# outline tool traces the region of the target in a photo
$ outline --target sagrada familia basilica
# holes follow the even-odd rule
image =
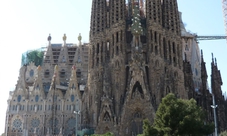
[[[49,44],[44,52],[43,62],[41,66],[37,66],[32,62],[21,66],[17,84],[15,90],[11,92],[8,101],[8,107],[5,122],[6,122],[5,133],[8,136],[66,136],[78,134],[85,130],[89,131],[94,130],[94,133],[102,134],[111,131],[117,136],[135,136],[142,133],[143,120],[146,118],[153,122],[157,108],[162,98],[170,92],[175,94],[178,98],[187,99],[194,98],[201,107],[208,113],[206,119],[209,123],[214,121],[213,109],[209,106],[213,104],[213,96],[218,107],[216,108],[218,129],[219,132],[226,130],[227,114],[227,102],[221,91],[222,80],[217,64],[216,59],[212,56],[211,90],[208,89],[207,79],[208,75],[202,53],[199,48],[196,36],[186,31],[182,22],[181,14],[178,10],[177,0],[92,0],[92,7],[90,29],[90,43],[81,43],[82,36],[79,35],[77,44],[67,43],[67,38],[64,33],[62,44],[55,44],[51,43],[51,36],[48,37]]]

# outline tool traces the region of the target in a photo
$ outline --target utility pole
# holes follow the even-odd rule
[[[76,121],[75,132],[75,136],[77,136],[78,128],[78,114],[80,114],[80,111],[79,110],[75,110],[74,112],[76,115]]]
[[[217,124],[216,113],[216,109],[218,105],[215,104],[215,100],[213,92],[212,95],[213,105],[211,105],[211,108],[213,108],[214,117],[215,127],[215,136],[218,136],[217,129]]]

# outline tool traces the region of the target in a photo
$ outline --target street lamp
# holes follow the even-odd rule
[[[76,115],[76,126],[75,131],[76,129],[75,136],[77,136],[78,124],[77,125],[78,121],[78,116],[80,113],[80,111],[79,110],[75,110],[74,112]]]
[[[216,109],[218,105],[215,104],[215,100],[213,92],[212,95],[213,105],[211,105],[211,108],[213,108],[214,115],[215,129],[215,136],[218,136],[217,131],[217,126],[216,113]]]

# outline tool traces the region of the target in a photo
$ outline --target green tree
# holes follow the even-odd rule
[[[94,134],[91,136],[114,136],[114,134],[110,132],[108,132],[104,134]]]
[[[143,134],[140,136],[152,136],[150,135],[159,136],[201,136],[211,134],[214,130],[214,125],[212,124],[205,123],[205,114],[201,107],[197,106],[196,101],[193,99],[188,100],[182,99],[177,99],[174,94],[171,93],[164,97],[158,108],[154,122],[153,126],[149,124],[149,121],[144,120],[144,127],[143,125],[144,130]]]
[[[158,130],[154,128],[155,127],[151,125],[148,119],[145,119],[143,122],[143,134],[139,134],[138,136],[158,136],[159,134],[158,135]]]
[[[224,132],[221,132],[219,136],[227,136],[227,131],[222,131]]]
[[[42,65],[43,57],[43,52],[38,50],[34,50],[32,51],[27,53],[27,63],[34,62],[35,65],[37,66]]]

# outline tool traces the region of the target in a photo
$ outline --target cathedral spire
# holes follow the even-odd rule
[[[215,64],[217,67],[217,59],[215,57]]]
[[[94,36],[92,35],[103,31],[104,31],[104,28],[106,28],[106,13],[107,9],[106,8],[106,0],[93,0],[92,3],[91,19],[90,26],[91,26],[90,29],[90,36]]]
[[[126,12],[125,4],[125,0],[110,0],[110,4],[109,6],[110,12],[109,10],[110,14],[109,18],[110,20],[110,24],[113,25],[116,23],[121,22],[119,21],[124,21],[125,19],[125,10]]]
[[[164,0],[162,6],[163,12],[162,10],[163,17],[163,21],[162,23],[164,28],[165,28],[180,35],[180,18],[177,4],[177,0]]]
[[[59,76],[58,71],[59,73],[58,69],[58,65],[55,65],[54,71],[54,75],[53,75],[51,84],[50,89],[50,90],[54,89],[55,90],[56,89],[56,85],[59,85],[60,83]]]
[[[204,61],[203,54],[203,50],[201,50],[201,61],[203,62]]]
[[[162,20],[162,2],[159,0],[146,0],[146,17],[149,24],[152,23],[156,22],[160,24],[161,26]]]
[[[141,35],[143,31],[141,25],[140,21],[139,6],[137,5],[135,5],[133,9],[133,17],[132,21],[133,23],[131,27],[132,31],[131,29],[133,35]]]
[[[42,75],[42,70],[41,66],[38,66],[37,69],[37,73],[34,84],[33,87],[34,85],[34,93],[38,94],[41,93],[44,98],[43,90],[42,92],[43,88]]]
[[[215,97],[217,97],[221,98],[222,96],[221,86],[222,84],[222,80],[220,72],[220,70],[218,70],[216,59],[216,57],[215,59],[212,52],[212,56],[211,71],[211,80],[212,92],[214,93]]]
[[[139,6],[137,3],[135,6],[134,4],[133,11],[133,15],[132,22],[133,22],[131,27],[131,31],[133,35],[133,46],[136,47],[137,50],[140,44],[140,35],[142,35],[143,31],[142,27],[141,26],[140,19]]]
[[[207,79],[208,75],[207,77],[206,63],[204,62],[203,51],[202,49],[201,51],[201,75],[202,81],[204,78],[204,83],[205,81],[207,84]]]
[[[201,49],[201,74],[202,84],[202,88],[201,89],[203,94],[205,95],[207,88],[207,76],[208,78],[206,67],[206,62],[205,64],[203,56],[203,52]]]
[[[212,63],[214,63],[214,60],[213,53],[211,53],[212,57]]]
[[[77,97],[75,98],[81,99],[81,96],[78,86],[77,76],[76,71],[76,67],[74,64],[71,69],[71,76],[69,81],[68,90],[66,93],[66,96],[69,97],[71,96],[69,95],[73,95]]]

